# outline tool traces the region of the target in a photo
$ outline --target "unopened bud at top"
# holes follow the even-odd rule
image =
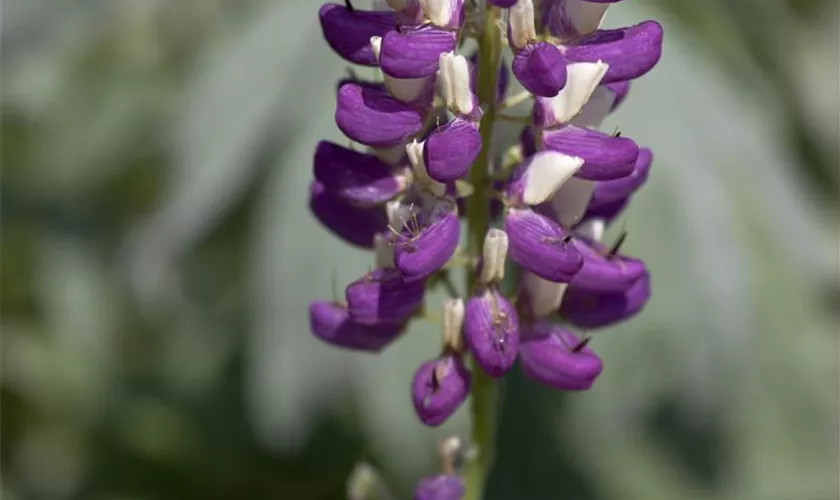
[[[441,93],[448,108],[455,113],[463,115],[470,115],[473,110],[473,97],[470,85],[470,77],[469,64],[465,57],[451,52],[440,54],[439,67],[439,80],[441,87]]]
[[[488,231],[484,241],[483,250],[483,264],[481,270],[480,281],[485,284],[503,281],[504,277],[505,263],[509,246],[508,237],[504,230],[496,228],[491,228]]]
[[[535,24],[534,5],[532,0],[519,0],[514,6],[509,9],[509,25],[510,33],[509,39],[511,46],[515,49],[523,49],[527,43],[536,39]]]
[[[454,352],[463,352],[463,343],[462,328],[464,320],[464,303],[462,299],[458,298],[448,299],[444,302],[443,311],[443,339],[444,347]]]

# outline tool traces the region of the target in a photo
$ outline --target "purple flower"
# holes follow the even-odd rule
[[[638,146],[632,140],[602,133],[594,130],[567,125],[559,129],[543,132],[543,144],[546,149],[562,153],[574,157],[582,158],[585,162],[575,174],[576,177],[589,180],[611,180],[625,177],[633,172],[639,152]]]
[[[316,148],[314,159],[314,176],[333,197],[357,206],[367,206],[380,205],[401,193],[407,185],[407,176],[405,170],[395,169],[384,163],[372,154],[362,153],[322,140]]]
[[[464,177],[480,152],[482,147],[480,135],[475,124],[457,116],[455,119],[435,129],[425,142],[424,147],[423,157],[427,172],[432,179],[441,182],[450,182]]]
[[[340,56],[350,62],[367,66],[376,66],[376,60],[371,47],[370,40],[371,36],[383,36],[394,29],[396,22],[395,13],[387,11],[362,11],[331,3],[327,3],[320,8],[319,15],[323,36],[332,49]]]
[[[575,245],[570,244],[570,237],[557,223],[546,217],[527,209],[510,209],[506,215],[504,228],[509,238],[509,257],[521,267],[547,280],[555,282],[569,282],[582,267],[583,259]]]
[[[360,85],[356,83],[347,83],[339,87],[335,117],[336,123],[341,131],[351,139],[365,145],[376,147],[390,147],[402,143],[422,130],[424,114],[409,105],[391,97],[383,86],[376,87]]]
[[[577,391],[589,389],[603,368],[602,362],[588,346],[586,340],[581,340],[572,333],[559,325],[543,322],[523,327],[520,349],[520,361],[523,372],[526,376],[546,385],[560,390]]]
[[[423,478],[418,483],[414,493],[413,500],[460,500],[463,496],[465,492],[465,488],[463,482],[458,476],[441,474],[437,476]]]
[[[366,248],[372,248],[375,235],[387,231],[387,219],[383,207],[360,208],[352,206],[330,194],[322,183],[314,180],[310,187],[309,207],[313,214],[322,224],[336,235],[351,244]]]
[[[345,306],[330,301],[315,301],[310,304],[309,313],[311,331],[316,337],[325,342],[341,348],[377,352],[394,340],[401,332],[403,328],[402,324],[363,325],[356,322],[351,319]]]
[[[412,384],[412,399],[415,410],[420,420],[428,426],[437,426],[443,423],[457,410],[467,397],[470,389],[471,375],[464,365],[460,355],[454,354],[445,354],[441,358],[422,363],[415,373]]]
[[[568,286],[560,308],[560,312],[564,319],[573,325],[583,328],[599,328],[610,326],[633,317],[643,309],[650,297],[651,292],[649,274],[646,273],[623,292],[613,293],[598,292],[580,289],[573,286]]]
[[[382,38],[381,49],[379,60],[382,71],[389,76],[400,78],[417,78],[432,75],[438,70],[440,54],[451,51],[455,49],[456,39],[453,32],[428,25],[415,28],[406,28],[396,31],[390,31]]]
[[[583,257],[583,265],[570,281],[570,286],[580,290],[608,293],[612,292],[619,293],[623,292],[648,273],[643,261],[630,257],[621,255],[598,244],[588,243],[580,239],[576,239],[572,242]]]
[[[566,66],[567,62],[561,51],[555,46],[545,41],[533,44],[529,44],[515,55],[512,65],[513,73],[525,89],[537,96],[552,97],[558,94],[566,84],[567,77]]]
[[[415,313],[422,303],[425,287],[424,281],[406,281],[397,269],[376,269],[347,286],[345,293],[349,316],[355,321],[362,324],[371,325],[393,323],[402,323]]]
[[[442,200],[429,210],[412,220],[406,221],[406,225],[396,242],[394,255],[395,265],[405,279],[411,281],[424,278],[440,269],[451,257],[457,248],[460,234],[460,224],[455,203],[451,200]]]
[[[470,298],[466,305],[464,327],[464,337],[476,363],[489,375],[496,378],[500,377],[510,369],[515,362],[519,343],[519,320],[516,311],[511,303],[495,289],[487,288]]]
[[[651,150],[646,148],[641,148],[635,162],[634,169],[629,175],[611,180],[605,181],[601,181],[597,183],[588,207],[590,209],[596,209],[608,204],[623,200],[631,195],[635,192],[646,182],[652,162],[653,156]]]

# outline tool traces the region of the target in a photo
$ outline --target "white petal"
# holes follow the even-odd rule
[[[491,228],[488,231],[484,241],[483,250],[483,264],[481,272],[480,281],[485,284],[502,281],[504,279],[505,263],[507,256],[509,244],[508,237],[505,231],[497,228]]]
[[[441,27],[447,27],[452,17],[452,5],[450,0],[420,0],[420,2],[423,12],[428,19],[434,24]]]
[[[446,185],[436,181],[430,177],[426,169],[423,157],[424,147],[424,142],[418,142],[416,139],[405,146],[405,151],[413,168],[415,179],[419,184],[436,196],[442,196],[446,191]]]
[[[394,268],[394,246],[386,235],[381,234],[377,234],[374,236],[375,268]]]
[[[610,3],[600,3],[581,0],[566,0],[566,9],[576,30],[582,35],[588,34],[598,29],[601,24]]]
[[[462,325],[463,325],[465,308],[463,300],[458,298],[444,300],[443,313],[443,344],[456,352],[462,352],[463,348]]]
[[[579,127],[598,128],[609,113],[615,101],[616,94],[607,87],[603,86],[598,86],[580,112],[570,123]]]
[[[594,191],[596,183],[593,181],[573,177],[557,190],[551,202],[551,206],[555,214],[555,216],[562,226],[568,228],[578,223],[585,212]]]
[[[534,154],[525,176],[525,187],[522,201],[529,205],[537,205],[547,200],[580,169],[585,160],[553,151],[545,151]]]
[[[558,310],[567,287],[567,283],[558,283],[549,281],[539,277],[529,272],[523,272],[522,277],[523,286],[528,297],[528,302],[532,313],[537,317],[544,317],[549,315]]]
[[[397,145],[389,148],[374,148],[373,152],[378,159],[390,165],[399,165],[402,161],[406,153],[405,146],[401,145]]]
[[[509,9],[509,24],[511,36],[511,42],[514,48],[519,49],[523,48],[528,42],[536,39],[535,25],[534,6],[532,0],[519,0],[514,6]]]
[[[418,78],[404,79],[394,78],[384,73],[380,72],[385,86],[389,93],[396,99],[402,102],[410,103],[418,99],[427,87],[431,83],[429,78]],[[378,36],[372,36],[370,41],[373,52],[378,62],[381,51],[382,38]]]
[[[606,223],[605,219],[599,218],[589,219],[580,224],[575,230],[577,234],[590,240],[598,242],[602,241],[603,236],[605,231]]]
[[[568,64],[567,69],[567,84],[555,97],[550,98],[550,104],[555,123],[565,123],[569,121],[579,113],[590,98],[608,69],[608,64],[600,61],[594,63],[585,62]]]
[[[441,54],[440,59],[438,80],[441,86],[441,92],[447,107],[456,112],[467,115],[471,113],[473,109],[473,105],[472,92],[470,86],[470,80],[469,65],[465,57],[460,55],[455,55],[454,52],[450,52]]]

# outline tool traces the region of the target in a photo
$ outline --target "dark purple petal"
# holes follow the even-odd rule
[[[434,74],[438,70],[440,54],[453,51],[456,45],[456,33],[427,25],[416,29],[404,28],[400,31],[390,31],[383,37],[379,62],[383,72],[390,76],[398,78],[417,78]]]
[[[518,0],[487,0],[487,3],[501,8],[509,8],[516,4]]]
[[[596,186],[591,200],[588,207],[590,209],[596,209],[608,204],[616,202],[628,197],[638,190],[647,180],[653,157],[651,150],[647,148],[640,148],[633,172],[627,176],[612,180],[598,182]]]
[[[571,126],[566,126],[556,130],[545,131],[543,135],[544,148],[582,158],[584,163],[574,176],[589,180],[611,180],[627,176],[633,172],[639,149],[635,142],[629,139],[605,134],[595,130]]]
[[[402,323],[415,313],[422,303],[425,289],[425,282],[421,280],[409,282],[395,269],[376,269],[348,286],[345,291],[345,296],[350,317],[356,322],[371,325],[375,324]]]
[[[362,65],[373,66],[377,64],[369,39],[374,36],[384,36],[390,31],[394,30],[396,23],[395,13],[387,11],[373,11],[349,10],[342,5],[327,3],[320,8],[319,15],[323,36],[332,49],[340,56],[350,62]]]
[[[336,123],[341,131],[352,140],[369,146],[383,148],[397,145],[420,132],[423,126],[423,115],[412,107],[393,98],[383,89],[377,89],[352,83],[348,83],[339,87],[335,117]]]
[[[523,128],[519,138],[519,142],[522,149],[522,156],[527,157],[534,155],[537,151],[537,141],[533,127],[527,126]]]
[[[365,248],[372,248],[375,234],[387,231],[387,219],[384,209],[380,207],[361,208],[350,205],[329,194],[323,184],[317,181],[313,181],[310,187],[310,195],[309,206],[314,216],[328,229],[347,242]]]
[[[609,326],[628,319],[634,316],[643,309],[650,297],[651,292],[649,274],[646,274],[638,280],[624,293],[605,293],[582,290],[570,285],[567,289],[560,307],[560,312],[564,319],[576,326],[583,328],[599,328]]]
[[[570,282],[583,265],[582,257],[576,248],[565,239],[567,235],[555,221],[527,209],[510,209],[506,215],[504,227],[509,239],[509,257],[521,267],[547,280],[555,282]]]
[[[516,359],[519,343],[519,320],[515,309],[508,299],[495,290],[487,289],[469,299],[465,307],[464,338],[477,364],[489,375],[497,378],[502,376],[512,367]]]
[[[460,224],[454,203],[437,213],[430,215],[428,223],[420,222],[420,228],[411,228],[404,230],[395,245],[394,259],[396,268],[402,273],[405,279],[411,281],[424,278],[442,268],[452,256],[457,248],[460,235]]]
[[[482,139],[475,125],[471,122],[457,116],[455,119],[435,129],[426,141],[424,148],[424,160],[427,172],[431,178],[440,182],[452,182],[465,176],[481,150],[482,144]]]
[[[525,375],[541,383],[560,390],[577,391],[589,389],[603,368],[602,360],[586,345],[577,349],[581,344],[581,340],[562,326],[544,322],[523,327],[520,349],[520,364]]]
[[[577,36],[577,32],[567,10],[566,5],[567,0],[542,0],[535,3],[536,10],[535,12],[537,28],[538,33],[547,31],[552,35],[561,39],[567,39],[571,37]]]
[[[583,266],[575,275],[570,284],[580,290],[585,290],[608,293],[621,293],[627,290],[637,281],[647,273],[644,262],[638,259],[618,254],[609,256],[609,250],[600,245],[592,245],[580,239],[576,239],[572,242],[583,257]]]
[[[399,324],[373,325],[362,325],[351,320],[346,307],[329,301],[316,301],[311,303],[309,308],[310,326],[312,333],[321,340],[334,346],[350,349],[378,352],[396,338],[401,332],[403,325]]]
[[[465,492],[465,488],[462,480],[459,476],[453,475],[440,475],[421,479],[418,483],[414,492],[413,500],[461,500]]]
[[[606,86],[609,90],[615,94],[615,98],[610,111],[615,111],[626,98],[629,92],[630,88],[630,81],[621,81],[617,82],[606,84]]]
[[[465,367],[460,357],[449,353],[438,359],[422,363],[415,373],[412,384],[412,399],[417,415],[423,423],[429,426],[438,426],[447,420],[461,405],[470,392],[471,374]]]
[[[608,83],[628,80],[640,77],[652,69],[661,58],[663,31],[661,25],[654,21],[646,21],[632,27],[610,30],[598,30],[579,39],[576,44],[568,47],[564,54],[569,61],[580,62],[595,62],[600,60],[610,65],[603,79],[601,83]]]
[[[525,89],[538,96],[553,97],[565,86],[567,76],[565,59],[559,49],[552,44],[545,42],[530,44],[516,54],[512,64],[513,73]]]
[[[314,175],[316,180],[322,183],[327,191],[333,196],[349,203],[361,206],[368,206],[384,203],[399,194],[405,187],[406,181],[404,175],[399,173],[390,166],[379,160],[375,155],[352,150],[327,141],[320,141],[314,156]]]

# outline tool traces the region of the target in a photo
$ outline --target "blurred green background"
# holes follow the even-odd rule
[[[3,500],[284,499],[343,499],[349,471],[362,459],[376,466],[398,499],[408,499],[414,481],[437,470],[435,440],[468,431],[465,409],[441,429],[426,429],[415,419],[407,393],[415,365],[434,355],[439,334],[433,325],[420,325],[380,356],[340,352],[314,340],[307,329],[306,303],[363,274],[372,258],[341,243],[315,224],[305,208],[312,150],[318,138],[341,138],[333,122],[334,83],[346,67],[320,39],[316,1],[294,0],[4,0],[2,18],[2,450],[0,476]],[[840,495],[838,409],[840,178],[838,171],[838,2],[831,0],[629,0],[611,7],[606,25],[619,26],[654,17],[667,27],[663,60],[654,72],[634,84],[629,100],[606,122],[657,153],[651,179],[624,219],[630,235],[625,248],[646,260],[653,274],[654,300],[636,321],[597,334],[592,343],[607,369],[590,393],[556,394],[512,374],[504,385],[497,467],[491,477],[489,499],[670,500],[680,499],[833,500]]]

